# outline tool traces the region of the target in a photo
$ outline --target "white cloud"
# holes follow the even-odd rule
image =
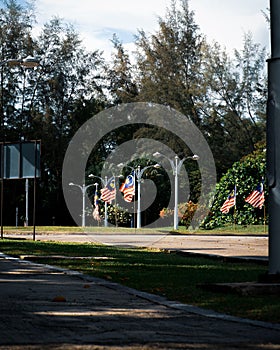
[[[36,4],[42,17],[50,17],[53,15],[58,15],[76,24],[92,28],[111,27],[116,27],[132,31],[136,31],[137,28],[153,28],[156,21],[157,15],[164,15],[168,2],[163,0],[152,0],[154,1],[143,0],[140,2],[135,2],[124,0],[117,1],[113,0],[98,1],[94,0],[81,0],[78,2],[75,0],[37,0]]]
[[[170,4],[170,0],[145,0],[139,1],[117,0],[82,0],[78,1],[74,0],[36,0],[37,18],[40,25],[48,21],[54,16],[58,16],[73,24],[84,40],[84,45],[90,50],[100,49],[105,51],[107,57],[109,56],[112,46],[110,42],[113,33],[116,32],[121,40],[126,44],[134,40],[132,35],[137,34],[138,29],[142,29],[146,32],[152,32],[158,28],[158,16],[164,17],[167,8]],[[202,33],[206,35],[210,41],[214,40],[218,42],[229,50],[242,47],[243,35],[250,30],[254,35],[254,40],[264,45],[268,44],[269,32],[263,16],[260,10],[265,10],[268,5],[266,0],[189,0],[191,9],[195,10],[195,18],[198,25],[200,26]]]
[[[158,16],[164,16],[170,0],[143,0],[139,2],[124,0],[114,1],[116,0],[108,0],[102,1],[98,0],[82,0],[78,1],[74,0],[36,0],[36,9],[38,24],[41,26],[53,17],[57,16],[74,25],[83,40],[85,46],[90,50],[94,50],[98,49],[105,52],[105,56],[109,58],[112,47],[110,40],[115,32],[125,45],[134,40],[134,34],[135,36],[140,28],[146,31],[153,31],[157,26],[158,20]]]
[[[250,31],[253,35],[254,41],[259,43],[264,46],[267,46],[269,41],[269,30],[264,17],[261,11],[265,11],[268,5],[268,0],[212,0],[190,0],[190,7],[194,10],[196,21],[200,27],[201,31],[205,34],[210,41],[216,41],[226,48],[230,51],[235,48],[240,50],[242,47],[244,34]]]

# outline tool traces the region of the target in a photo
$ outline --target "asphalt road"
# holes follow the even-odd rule
[[[36,240],[53,240],[65,242],[94,242],[125,247],[148,247],[158,249],[175,250],[179,250],[183,252],[212,255],[268,260],[268,235],[258,235],[239,236],[235,235],[179,235],[160,233],[162,234],[140,234],[132,232],[128,234],[122,233],[117,233],[111,234],[105,233],[95,234],[97,233],[61,234],[52,233],[48,234],[36,234]],[[4,237],[23,238],[27,238],[32,239],[32,234],[8,234]]]

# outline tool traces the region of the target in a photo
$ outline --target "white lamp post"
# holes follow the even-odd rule
[[[89,187],[94,186],[94,184],[87,185],[87,187],[84,183],[82,186],[77,184],[75,184],[71,182],[70,184],[69,182],[69,186],[75,186],[79,188],[82,192],[82,227],[85,227],[85,198],[86,192]]]
[[[94,183],[95,189],[95,194],[98,190],[98,183]]]
[[[135,168],[132,167],[128,165],[123,164],[125,163],[121,163],[117,165],[120,168],[126,166],[124,167],[130,168],[133,172],[133,183],[135,187],[135,182],[136,172]],[[135,197],[134,195],[133,205],[134,203],[133,216],[133,225],[135,228],[135,222],[134,224],[135,218]],[[138,221],[138,210],[137,212],[137,223]],[[122,175],[118,176],[121,177],[122,177]],[[135,192],[135,189],[134,190]]]
[[[125,166],[133,170],[134,172],[134,179],[136,175],[138,185],[137,208],[137,229],[141,228],[141,183],[142,177],[145,171],[149,168],[158,168],[161,166],[158,164],[153,165],[147,166],[141,169],[140,165],[136,167],[138,168],[134,168],[130,166],[126,165]],[[124,165],[125,164],[121,163],[117,165],[119,166],[119,167]]]
[[[175,189],[174,208],[174,230],[178,230],[178,176],[179,174],[184,161],[187,159],[191,159],[196,161],[200,158],[198,157],[200,156],[196,155],[185,157],[183,159],[179,160],[179,158],[176,154],[175,159],[175,161],[174,161],[163,154],[159,153],[160,152],[155,152],[153,155],[157,157],[162,156],[167,159],[170,163],[171,167],[172,168],[175,182]]]
[[[100,179],[103,186],[106,187],[108,183],[108,179],[106,175],[104,179],[100,177],[93,174],[89,174],[88,177],[91,178],[96,178]],[[107,202],[105,202],[105,209],[104,226],[107,227],[108,227],[108,215]]]

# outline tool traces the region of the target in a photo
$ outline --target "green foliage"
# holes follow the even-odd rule
[[[178,209],[179,225],[184,226],[188,229],[191,224],[191,229],[194,229],[198,227],[204,216],[205,210],[205,208],[197,203],[195,203],[190,200],[190,201],[183,203],[178,204]],[[172,210],[168,208],[163,208],[160,212],[160,217],[164,219],[169,219],[173,218],[174,214],[174,210]],[[195,214],[195,219],[194,217]]]
[[[5,63],[8,59],[23,58],[29,56],[38,57],[40,65],[32,70],[16,65],[2,64],[0,68],[0,141],[9,142],[17,142],[21,140],[29,140],[40,139],[42,146],[41,164],[42,168],[40,186],[37,190],[38,202],[37,218],[40,223],[51,224],[55,220],[57,224],[72,223],[65,205],[61,185],[62,164],[67,146],[72,136],[80,125],[94,114],[104,108],[105,104],[99,77],[96,73],[98,69],[102,71],[103,63],[99,51],[87,52],[74,28],[56,17],[44,24],[37,38],[32,32],[35,21],[35,9],[28,4],[13,0],[4,0],[0,10],[0,44],[1,48],[0,61]],[[9,205],[5,205],[5,222],[14,222],[14,208],[19,207],[19,216],[23,216],[24,196],[23,186],[8,183],[5,187],[4,196],[9,196]]]
[[[188,0],[172,0],[164,18],[159,18],[157,31],[151,34],[141,30],[135,40],[137,55],[132,59],[116,35],[112,40],[114,51],[111,62],[105,62],[99,50],[88,52],[83,46],[79,35],[72,26],[55,17],[45,23],[37,37],[34,36],[33,26],[36,21],[35,10],[29,3],[13,0],[0,0],[3,5],[0,9],[0,62],[13,58],[32,56],[40,58],[40,66],[35,69],[12,68],[5,64],[0,66],[0,116],[1,120],[0,141],[17,141],[21,139],[42,139],[42,174],[38,191],[38,223],[43,224],[72,224],[63,198],[61,178],[64,155],[71,138],[83,123],[107,107],[123,103],[144,101],[166,105],[178,110],[197,125],[207,140],[214,156],[219,177],[237,160],[254,150],[254,145],[265,138],[265,103],[266,97],[265,52],[259,45],[254,43],[250,35],[244,35],[244,48],[231,59],[217,44],[209,45],[195,20],[195,14],[190,8]],[[181,158],[191,153],[187,145],[165,129],[137,124],[116,129],[101,138],[93,150],[88,162],[88,171],[99,175],[105,159],[119,145],[134,138],[152,138],[167,145]],[[9,198],[9,203],[4,209],[4,221],[14,222],[14,208],[18,205],[21,217],[24,212],[24,190],[22,184],[9,183],[5,186],[4,196]],[[144,221],[148,223],[157,218],[160,208],[165,207],[170,188],[166,174],[162,173],[162,181],[158,181],[158,202],[146,211]],[[196,168],[190,171],[191,200],[196,204],[200,191],[199,175]],[[249,207],[242,213],[238,214],[238,221],[259,221],[255,210]],[[226,185],[219,184],[224,197],[228,189]],[[231,222],[230,215],[218,221]]]
[[[255,145],[265,139],[265,126],[266,112],[267,86],[265,70],[266,53],[265,49],[254,43],[251,34],[244,34],[244,45],[241,51],[235,50],[235,54],[232,59],[222,50],[218,44],[211,46],[205,44],[204,51],[204,58],[205,62],[204,77],[208,92],[201,107],[206,118],[203,118],[203,128],[206,132],[205,134],[215,158],[219,174],[226,171],[232,164],[243,156],[252,152],[255,150]],[[223,147],[226,143],[227,147]]]
[[[139,31],[136,42],[137,50],[137,65],[139,80],[139,94],[136,98],[141,101],[149,101],[170,106],[192,119],[196,125],[200,125],[200,116],[197,112],[196,104],[199,99],[205,92],[201,87],[202,77],[199,73],[201,69],[201,50],[204,41],[202,36],[199,32],[199,28],[194,19],[194,12],[189,9],[188,1],[182,0],[178,1],[172,1],[170,7],[167,11],[165,18],[159,18],[159,30],[150,36],[143,31]]]
[[[216,188],[215,198],[210,212],[208,216],[204,221],[202,227],[206,229],[210,229],[221,226],[235,223],[239,225],[260,224],[264,223],[264,208],[260,209],[256,209],[251,205],[245,202],[245,198],[253,191],[265,176],[266,167],[265,166],[265,155],[264,144],[259,144],[257,150],[245,157],[239,162],[234,163],[233,165],[221,179]],[[224,214],[219,210],[229,194],[233,189],[235,185],[237,186],[236,209],[231,208],[229,214]],[[265,194],[267,192],[264,185]]]
[[[138,94],[135,101],[149,101],[170,106],[192,120],[200,129],[210,146],[216,162],[218,176],[225,172],[233,163],[254,150],[255,144],[265,139],[265,109],[267,96],[265,67],[266,55],[265,49],[258,44],[254,43],[250,34],[244,34],[244,47],[239,51],[235,51],[234,57],[230,57],[217,43],[209,45],[196,23],[194,14],[186,0],[173,0],[164,18],[160,18],[157,31],[152,34],[146,34],[143,30],[139,32],[136,42],[138,53],[136,60],[136,70],[138,77]],[[176,142],[176,153],[184,153],[184,148],[173,139],[168,141],[168,147]],[[229,153],[225,144],[231,149]],[[147,130],[140,132],[148,134]]]
[[[108,205],[107,214],[108,212],[108,222],[113,225],[117,226],[119,225],[125,227],[130,227],[132,215],[125,209],[118,205],[119,204],[115,205],[111,204],[113,205]],[[101,215],[104,219],[105,216],[104,205],[101,209]]]
[[[112,41],[114,49],[114,53],[113,60],[112,64],[106,67],[106,72],[108,76],[109,82],[109,88],[113,104],[128,103],[134,100],[138,93],[137,85],[135,79],[133,70],[134,70],[133,66],[130,61],[130,58],[119,39],[116,35],[114,35]]]

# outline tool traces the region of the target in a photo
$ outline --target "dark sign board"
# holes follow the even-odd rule
[[[1,150],[0,155],[0,165],[1,163],[0,177],[6,179],[14,179],[29,178],[40,177],[40,141],[27,141],[29,142],[9,143],[1,143],[0,146]]]

